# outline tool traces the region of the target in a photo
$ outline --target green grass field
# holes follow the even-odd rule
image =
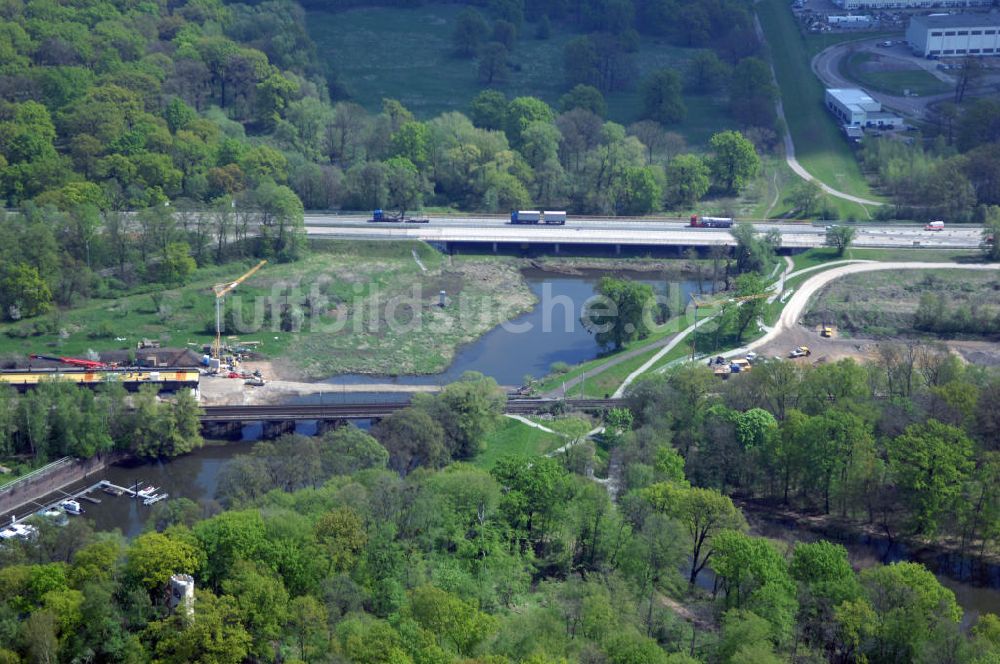
[[[461,256],[450,260],[424,243],[388,242],[326,242],[300,261],[284,264],[270,263],[226,299],[229,306],[242,305],[246,331],[236,330],[240,342],[260,342],[259,350],[266,359],[281,359],[281,378],[321,378],[344,372],[392,374],[441,372],[450,364],[457,348],[478,338],[499,323],[529,309],[535,299],[520,275],[515,259],[489,256]],[[78,307],[22,322],[0,324],[0,354],[24,356],[33,353],[84,357],[92,350],[134,349],[139,338],[159,340],[164,347],[189,347],[198,351],[214,337],[214,301],[210,285],[228,281],[246,270],[244,263],[200,269],[185,286],[125,295],[113,300],[93,299]],[[281,310],[286,301],[303,311],[302,324],[288,332],[280,326]],[[468,308],[435,306],[440,289]],[[428,270],[423,272],[412,256],[415,250]],[[466,316],[462,311],[489,312],[483,316]]]
[[[889,94],[900,96],[906,91],[922,96],[945,93],[953,90],[952,86],[936,78],[924,69],[914,66],[904,69],[892,71],[871,71],[877,67],[878,55],[868,52],[856,52],[841,60],[841,74],[863,86]]]
[[[557,449],[566,442],[565,438],[535,428],[513,419],[505,417],[494,431],[485,438],[486,449],[473,460],[474,465],[487,469],[492,468],[500,458],[507,455],[530,456],[538,456]]]
[[[874,198],[850,148],[841,135],[834,120],[823,108],[823,87],[811,70],[809,52],[786,4],[778,0],[763,0],[755,6],[770,47],[788,127],[796,147],[797,158],[810,173],[835,189],[855,195]]]
[[[330,63],[353,99],[372,112],[379,110],[383,98],[396,98],[423,120],[448,111],[466,111],[472,98],[482,90],[475,60],[453,57],[451,39],[455,18],[463,6],[459,4],[430,4],[415,8],[367,8],[335,13],[311,12],[306,21],[321,60]],[[510,81],[498,88],[510,98],[523,95],[537,96],[557,108],[559,97],[567,91],[563,71],[563,50],[567,42],[579,35],[555,24],[550,40],[534,39],[535,25],[526,23],[510,57]],[[689,117],[669,130],[681,133],[694,146],[704,146],[713,133],[736,126],[725,110],[725,97],[685,95]],[[667,67],[680,70],[696,52],[644,37],[635,58],[639,79],[657,69]],[[626,125],[639,119],[640,101],[637,88],[607,95],[609,119]]]

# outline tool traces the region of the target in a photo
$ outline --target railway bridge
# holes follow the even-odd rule
[[[296,421],[317,421],[319,433],[352,420],[371,419],[380,419],[408,406],[408,401],[395,402],[338,404],[208,406],[200,417],[204,433],[211,438],[239,438],[244,423],[261,422],[263,426],[263,438],[273,438],[294,431]],[[504,412],[523,415],[549,412],[558,409],[598,412],[623,405],[623,399],[539,399],[509,398]]]

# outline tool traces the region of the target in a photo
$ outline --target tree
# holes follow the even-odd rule
[[[471,8],[465,8],[458,14],[452,36],[452,43],[456,53],[462,57],[470,58],[475,56],[483,40],[489,32],[489,27],[481,13]]]
[[[754,272],[762,275],[769,267],[773,259],[776,248],[765,237],[758,233],[750,223],[738,223],[731,232],[737,244],[734,251],[737,272],[742,273]]]
[[[685,154],[678,156],[668,163],[665,169],[665,174],[667,183],[664,191],[666,204],[674,209],[688,207],[700,200],[708,191],[710,186],[710,169],[701,158],[693,154]]]
[[[508,50],[502,43],[494,41],[487,44],[480,50],[478,70],[479,80],[486,85],[505,83],[508,79]]]
[[[437,396],[415,395],[413,406],[424,410],[440,424],[445,434],[445,442],[450,456],[455,459],[471,459],[484,450],[484,439],[496,426],[503,414],[506,404],[506,398],[503,391],[493,379],[474,372],[468,372],[458,381],[446,386]]]
[[[227,595],[217,597],[210,592],[199,589],[196,594],[194,615],[190,618],[181,610],[162,620],[150,623],[144,634],[152,644],[152,653],[157,661],[166,664],[240,664],[251,651],[252,637],[241,624],[239,607],[235,598]]]
[[[553,110],[543,101],[534,97],[517,97],[509,103],[506,111],[504,130],[512,146],[519,149],[522,144],[522,133],[535,122],[551,123],[555,116]]]
[[[329,572],[344,573],[350,571],[355,564],[359,555],[367,542],[367,537],[361,520],[354,510],[347,507],[338,507],[321,516],[315,527],[315,531],[317,538],[326,548],[330,561]]]
[[[983,231],[983,244],[984,252],[988,260],[995,261],[1000,260],[1000,206],[994,205],[987,208]]]
[[[902,492],[902,497],[910,509],[914,531],[920,534],[934,535],[941,519],[947,514],[961,494],[962,485],[972,470],[972,444],[962,430],[930,419],[926,423],[911,425],[902,435],[890,440],[887,446],[890,468]]]
[[[288,628],[295,637],[298,648],[300,658],[307,662],[311,660],[312,656],[320,653],[325,645],[323,636],[327,633],[327,610],[318,600],[311,595],[304,595],[293,599],[289,604],[288,619]]]
[[[325,433],[322,438],[321,453],[321,461],[325,474],[329,476],[344,475],[351,475],[358,471],[371,468],[380,469],[385,467],[389,458],[388,452],[369,434],[353,426],[344,426]]]
[[[451,646],[458,654],[471,657],[476,646],[490,635],[496,628],[496,621],[492,617],[449,593],[429,585],[415,588],[410,595],[410,609],[414,618],[419,624],[437,637],[439,644]]]
[[[752,126],[773,128],[776,118],[775,101],[777,97],[777,89],[773,81],[770,68],[767,63],[757,57],[748,57],[739,61],[733,70],[730,78],[729,93],[730,112],[745,126]]]
[[[870,661],[913,661],[922,653],[926,652],[936,636],[940,635],[942,628],[957,629],[962,613],[951,590],[941,585],[930,571],[918,563],[899,562],[888,565],[869,568],[861,571],[860,578],[873,619],[868,626],[874,638],[870,645]]]
[[[785,201],[793,205],[794,209],[797,213],[798,218],[806,218],[813,215],[822,201],[823,191],[816,182],[811,180],[804,180],[793,187],[792,191],[786,196]]]
[[[607,106],[603,95],[600,90],[590,85],[578,84],[560,98],[560,108],[564,113],[572,110],[578,108],[586,110],[600,117],[604,117],[607,112]]]
[[[641,86],[643,105],[642,117],[650,119],[663,124],[675,124],[680,122],[686,117],[687,111],[682,98],[680,77],[673,69],[661,69],[656,71],[644,80]]]
[[[9,320],[34,317],[45,313],[52,307],[52,295],[47,283],[41,276],[36,268],[23,263],[0,266],[0,305],[3,317]]]
[[[492,41],[500,43],[509,51],[513,50],[517,36],[517,27],[509,21],[500,19],[494,22],[492,38]]]
[[[526,551],[529,544],[539,544],[554,521],[556,516],[561,513],[568,498],[572,493],[572,486],[567,473],[557,461],[549,457],[520,457],[506,456],[497,461],[490,473],[500,485],[503,492],[500,509],[512,530],[511,535],[512,541],[518,544],[522,552]],[[536,547],[536,554],[541,552]]]
[[[710,167],[717,184],[725,191],[729,193],[736,193],[746,185],[749,179],[757,175],[760,169],[760,160],[752,143],[739,132],[729,130],[715,134],[710,140],[713,156],[710,161]]]
[[[190,246],[185,242],[174,242],[167,246],[161,265],[161,269],[166,283],[177,284],[183,284],[187,278],[197,267],[195,260],[190,255]]]
[[[743,335],[751,324],[763,314],[767,307],[766,295],[767,291],[766,283],[759,273],[753,272],[747,272],[738,276],[735,283],[736,287],[734,297],[736,301],[721,314],[721,320],[720,324],[727,328],[734,328],[737,343],[741,343]]]
[[[685,87],[690,90],[701,93],[706,93],[717,89],[726,81],[730,73],[729,68],[712,50],[702,50],[689,60],[685,72]]]
[[[146,588],[151,594],[163,590],[172,574],[193,574],[199,570],[201,553],[195,544],[186,539],[153,532],[141,535],[134,540],[127,550],[126,574],[130,579]]]
[[[407,408],[396,412],[376,424],[372,429],[372,434],[389,451],[389,466],[403,477],[420,466],[436,467],[446,460],[446,452],[444,444],[444,432],[440,424],[434,421],[423,409]]]
[[[406,211],[417,208],[421,206],[426,185],[421,174],[413,162],[404,157],[393,157],[385,162],[386,172],[387,202],[390,207],[398,209],[401,217],[405,216]]]
[[[260,253],[265,256],[272,256],[284,261],[296,260],[305,251],[304,207],[298,197],[288,186],[278,185],[272,180],[265,180],[253,193],[253,201],[259,212],[260,230]]]
[[[648,214],[659,208],[662,192],[655,167],[641,166],[632,166],[626,168],[613,189],[613,195],[615,199],[615,211],[620,214],[640,216]]]
[[[259,657],[268,657],[273,651],[274,643],[280,639],[287,614],[289,597],[281,578],[274,572],[260,565],[244,561],[238,561],[234,567],[230,576],[222,585],[226,596],[232,596],[235,600],[240,622],[250,635],[253,640],[248,652]]]
[[[826,232],[825,245],[836,248],[837,256],[843,256],[853,241],[856,234],[856,228],[852,226],[840,225],[834,225],[828,226]]]
[[[654,323],[651,312],[654,302],[654,294],[651,286],[628,280],[621,280],[610,277],[602,277],[597,289],[602,299],[586,308],[581,321],[595,336],[597,343],[603,347],[613,345],[616,350],[621,349],[627,341],[647,337]]]
[[[491,130],[503,130],[507,125],[508,100],[502,92],[495,90],[484,90],[475,96],[470,103],[469,112],[470,118],[476,127]]]
[[[699,574],[708,562],[712,554],[712,538],[721,531],[728,529],[740,530],[746,526],[742,514],[729,497],[715,490],[696,487],[683,487],[668,482],[653,485],[642,490],[642,494],[655,510],[678,520],[687,531],[692,549],[689,583],[689,588],[693,588]]]

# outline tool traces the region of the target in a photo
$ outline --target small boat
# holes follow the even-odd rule
[[[114,485],[110,484],[104,484],[101,489],[107,494],[114,496],[119,496],[123,495],[123,489]]]
[[[61,502],[59,505],[66,513],[74,515],[79,515],[83,514],[83,510],[78,501],[69,499]]]
[[[137,492],[137,496],[141,498],[147,498],[155,494],[158,489],[151,485],[150,485],[142,489]]]

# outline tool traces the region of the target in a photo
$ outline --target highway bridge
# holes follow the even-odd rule
[[[733,245],[735,241],[727,229],[690,228],[685,220],[663,220],[586,217],[569,219],[565,226],[511,225],[504,216],[431,217],[428,224],[369,223],[366,216],[309,213],[305,218],[306,231],[311,238],[405,240],[418,240],[447,246],[481,245],[494,251],[533,245],[546,245],[558,252],[565,246],[604,246],[620,251],[624,247],[708,247],[718,245]],[[927,231],[922,224],[887,224],[859,223],[853,246],[876,248],[911,248],[976,249],[982,244],[982,226],[946,224],[944,231]],[[824,246],[826,226],[804,223],[756,222],[754,227],[763,232],[774,229],[781,233],[783,249],[803,249]]]
[[[377,418],[386,417],[410,404],[406,401],[396,402],[344,404],[275,405],[215,406],[204,407],[201,420],[204,424],[257,422],[288,422],[318,420],[344,420]],[[569,410],[598,411],[620,406],[625,402],[620,399],[570,399],[566,400],[542,399],[509,399],[505,411],[511,414],[533,414],[547,411],[562,404]]]

